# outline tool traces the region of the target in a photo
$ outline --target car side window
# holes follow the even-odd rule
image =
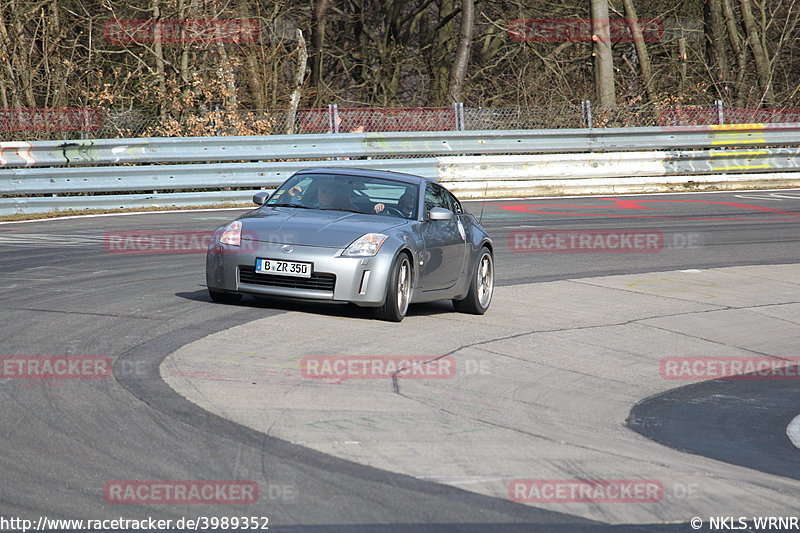
[[[434,183],[429,183],[425,190],[425,211],[429,211],[435,207],[442,207],[455,213],[458,213],[456,206],[453,201],[455,198],[443,187]]]
[[[444,193],[448,201],[451,206],[450,209],[456,214],[460,214],[464,212],[459,200],[448,190],[444,189]]]
[[[448,209],[450,209],[446,202],[445,197],[442,193],[443,189],[435,184],[429,183],[426,188],[425,199],[425,208],[427,212],[436,207],[442,207]]]

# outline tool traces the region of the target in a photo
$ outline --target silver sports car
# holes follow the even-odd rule
[[[458,311],[482,315],[490,306],[494,284],[493,243],[476,220],[447,189],[426,178],[393,172],[351,169],[316,168],[298,171],[273,192],[256,193],[254,202],[262,206],[217,229],[207,250],[206,269],[207,288],[213,301],[231,303],[239,301],[243,294],[317,301],[346,302],[375,309],[380,319],[402,321],[410,303],[449,299]]]

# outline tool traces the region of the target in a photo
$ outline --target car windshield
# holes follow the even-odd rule
[[[411,219],[417,218],[418,198],[418,185],[373,177],[327,174],[301,174],[294,176],[281,185],[264,205],[268,207],[291,207],[343,211]]]

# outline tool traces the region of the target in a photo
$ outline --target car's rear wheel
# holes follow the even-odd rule
[[[236,293],[231,293],[216,291],[209,289],[209,295],[212,301],[219,303],[234,304],[239,302],[242,298],[242,294]]]
[[[398,322],[402,321],[406,314],[411,299],[412,289],[412,273],[410,260],[407,255],[403,253],[396,258],[391,270],[387,284],[386,296],[383,304],[375,310],[378,318],[389,321]]]
[[[464,313],[477,314],[484,314],[489,307],[492,297],[494,285],[494,269],[492,252],[488,248],[483,247],[480,252],[475,272],[471,277],[468,293],[465,298],[458,300],[453,300],[453,304],[456,311]]]

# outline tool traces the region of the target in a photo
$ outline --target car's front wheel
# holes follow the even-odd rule
[[[453,304],[456,311],[464,313],[477,314],[484,314],[490,305],[492,297],[494,285],[494,269],[492,252],[487,247],[482,247],[474,274],[471,277],[468,293],[465,298],[458,300],[453,300]]]
[[[412,289],[412,273],[410,260],[407,255],[403,253],[396,258],[389,275],[384,303],[376,309],[376,313],[379,319],[390,321],[397,322],[402,321],[406,314],[411,299]]]
[[[219,303],[234,304],[239,302],[242,298],[242,294],[236,293],[231,293],[216,291],[209,289],[209,295],[212,301]]]

